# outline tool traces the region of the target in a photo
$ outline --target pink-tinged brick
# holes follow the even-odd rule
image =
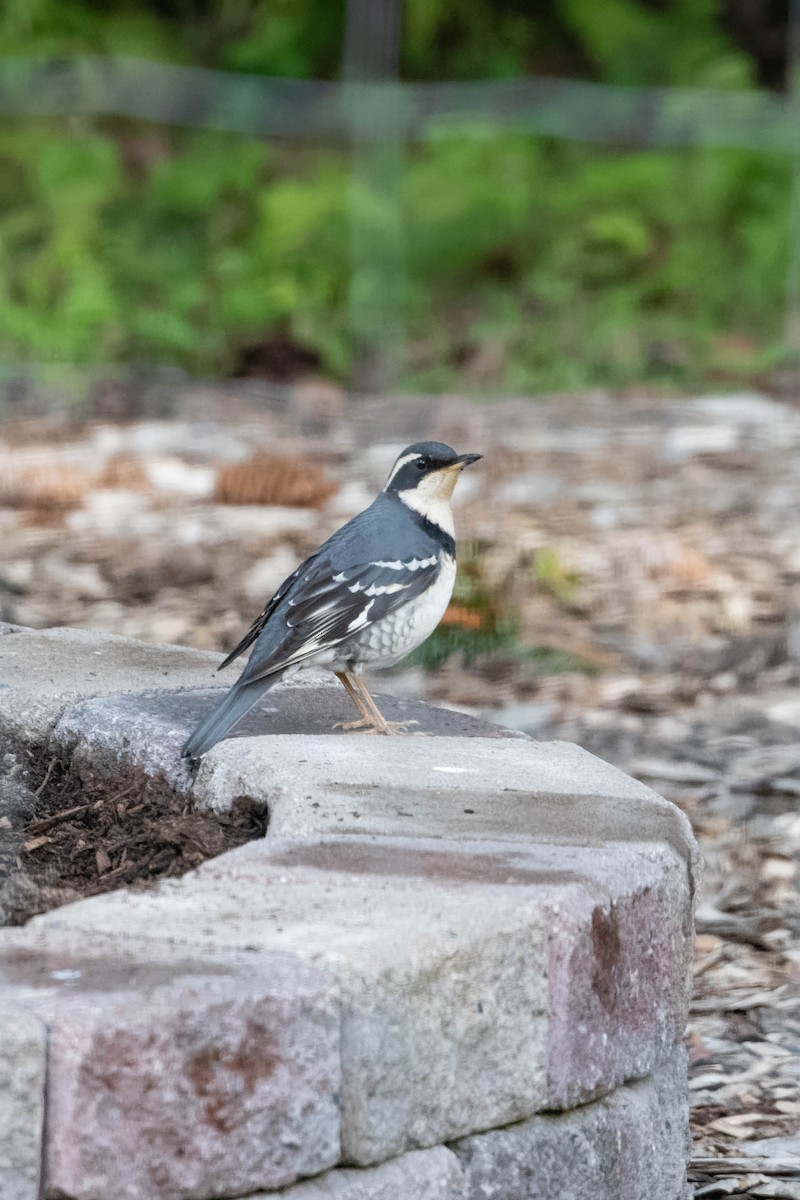
[[[551,914],[548,960],[549,1001],[548,1058],[548,1101],[551,1108],[569,1108],[603,1094],[625,1080],[647,1075],[681,1038],[686,1018],[686,980],[692,952],[691,900],[684,872],[665,872],[658,882],[621,881],[611,894],[583,888]]]
[[[17,996],[50,1025],[45,1166],[46,1189],[81,1200],[196,1200],[282,1187],[331,1167],[339,1159],[339,999],[326,974],[282,956],[260,957],[253,969],[230,972],[223,964],[127,964],[75,961],[62,955],[66,964],[55,972],[67,985],[24,989]]]

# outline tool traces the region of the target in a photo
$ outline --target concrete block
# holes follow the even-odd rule
[[[72,905],[35,919],[31,926],[113,936],[288,953],[323,966],[338,980],[342,996],[342,1144],[344,1160],[367,1166],[401,1152],[527,1117],[540,1110],[610,1091],[619,1081],[649,1070],[680,1035],[684,1015],[686,969],[692,953],[687,918],[691,905],[684,861],[668,846],[613,843],[607,846],[468,842],[374,837],[288,843],[252,842],[205,864],[198,871],[146,893],[117,893]],[[559,1010],[572,985],[585,991],[564,1014]],[[597,1053],[597,1067],[583,1060]]]
[[[324,968],[337,979],[342,999],[342,1147],[344,1160],[363,1165],[377,1163],[413,1147],[434,1145],[472,1130],[516,1120],[538,1109],[546,1100],[546,935],[533,895],[518,887],[498,890],[468,884],[472,863],[452,865],[463,881],[454,887],[447,856],[433,853],[429,862],[417,849],[343,843],[272,850],[264,841],[239,848],[257,853],[229,852],[198,871],[146,893],[117,893],[65,907],[35,919],[28,928],[70,930],[89,935],[201,944],[208,948],[268,951],[294,955]]]
[[[45,1188],[81,1200],[197,1200],[283,1186],[332,1167],[339,1159],[340,1013],[337,988],[327,973],[282,955],[193,958],[166,946],[138,955],[121,947],[23,931],[0,940],[0,974],[16,1006],[49,1027],[45,1170]]]
[[[140,974],[112,985],[87,982],[53,1009],[41,984],[28,1010],[54,1025],[47,1164],[49,1185],[68,1193],[87,1177],[93,1190],[73,1193],[83,1200],[182,1200],[286,1186],[341,1162],[362,1167],[602,1096],[654,1070],[679,1040],[685,1017],[698,851],[685,817],[650,790],[576,747],[508,738],[452,737],[386,739],[290,733],[232,739],[213,748],[193,778],[178,761],[180,743],[212,694],[197,691],[129,696],[109,670],[107,693],[59,709],[53,692],[41,723],[92,789],[128,773],[192,795],[195,803],[220,812],[244,795],[270,809],[269,834],[147,891],[110,893],[43,914],[18,935],[25,939],[61,939],[86,959],[87,947],[102,946],[102,959],[138,957]],[[347,698],[337,685],[307,684],[301,678],[265,697],[272,729],[309,726],[346,715]],[[248,1065],[274,1027],[279,1065],[254,1077]],[[192,962],[236,963],[222,974],[174,963],[176,955]],[[304,970],[312,972],[307,1010],[296,1002]],[[598,1145],[611,1146],[610,1122],[596,1116]],[[294,1056],[302,1065],[299,1085],[288,1067]],[[134,1056],[151,1065],[143,1072],[131,1068]]]
[[[38,1200],[40,1193],[40,1175],[44,1110],[47,1030],[44,1024],[34,1016],[0,1000],[0,1200]]]
[[[688,1197],[685,1174],[690,1152],[685,1057],[680,1049],[649,1078],[620,1087],[608,1097],[560,1115],[542,1115],[507,1129],[499,1129],[459,1141],[452,1147],[467,1178],[466,1200],[679,1200]]]
[[[645,1075],[681,1040],[687,1017],[693,942],[689,921],[691,906],[684,878],[663,859],[653,850],[654,871],[646,869],[642,857],[634,862],[619,854],[616,878],[602,899],[592,887],[578,888],[549,907],[548,1107],[567,1109],[603,1094],[624,1081]],[[588,865],[584,868],[587,885],[592,878],[603,887],[599,875]]]
[[[217,746],[201,766],[195,788],[195,801],[224,812],[238,795],[248,795],[269,805],[271,838],[404,837],[416,833],[452,844],[506,842],[523,845],[591,846],[609,851],[618,871],[611,884],[602,883],[604,856],[565,851],[548,864],[542,882],[578,882],[573,868],[578,860],[585,886],[541,899],[548,905],[550,1049],[549,1103],[558,1108],[584,1102],[626,1079],[646,1073],[683,1030],[691,971],[692,915],[699,863],[695,840],[685,815],[651,790],[572,744],[448,739],[353,743],[320,738],[304,739],[302,756],[294,739],[274,737],[266,755],[259,742]],[[675,869],[662,847],[671,846],[684,862],[684,871]],[[660,862],[654,873],[640,865],[652,854]],[[619,848],[626,843],[638,845],[632,861]]]
[[[87,788],[98,791],[111,779],[116,791],[130,778],[153,778],[175,790],[187,793],[193,786],[194,772],[180,756],[180,749],[194,728],[219,700],[220,688],[153,694],[136,693],[107,696],[70,705],[53,731],[52,746],[63,754],[72,754],[72,762]],[[256,747],[259,759],[271,760],[271,745],[277,734],[281,743],[290,742],[297,757],[297,735],[315,734],[353,742],[354,738],[333,731],[336,723],[353,718],[352,702],[334,676],[322,671],[307,671],[279,684],[247,715],[230,740],[236,757],[244,747]],[[510,738],[518,736],[477,718],[406,699],[382,698],[378,699],[389,720],[417,720],[421,729],[440,736]],[[270,742],[265,744],[262,736],[270,736]]]
[[[74,702],[97,696],[140,691],[165,691],[213,685],[218,656],[176,646],[150,645],[129,638],[87,630],[57,628],[40,631],[12,632],[0,640],[0,746],[40,744],[45,741],[67,707]]]
[[[193,793],[197,804],[227,812],[236,796],[246,795],[269,803],[271,837],[298,838],[337,835],[422,836],[475,841],[481,839],[601,845],[613,842],[667,842],[685,860],[693,887],[700,862],[688,818],[654,791],[577,746],[567,743],[539,743],[524,739],[493,740],[482,738],[362,738],[356,736],[331,738],[274,736],[267,742],[248,739],[218,743],[200,764]]]
[[[283,1193],[252,1197],[248,1200],[356,1200],[467,1200],[466,1181],[456,1156],[443,1145],[429,1150],[412,1151],[377,1167],[360,1169],[346,1168],[334,1170],[317,1179],[298,1184]]]
[[[36,796],[19,781],[20,771],[15,764],[8,773],[0,776],[0,927],[16,919],[16,899],[19,893],[17,882],[19,877],[16,867],[16,860],[21,851],[27,824],[35,810]]]

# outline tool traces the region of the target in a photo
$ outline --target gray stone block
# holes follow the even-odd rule
[[[298,1184],[283,1193],[257,1196],[249,1200],[326,1200],[467,1200],[466,1181],[456,1156],[443,1145],[429,1150],[411,1151],[378,1167],[357,1169],[347,1168],[334,1170],[317,1179]]]
[[[0,927],[17,919],[17,903],[24,888],[16,867],[16,862],[24,841],[26,825],[35,811],[36,798],[32,791],[19,781],[20,771],[12,756],[6,755],[4,765],[10,766],[8,773],[0,776]]]
[[[685,1174],[690,1152],[685,1057],[680,1049],[649,1078],[622,1086],[606,1098],[560,1115],[542,1115],[517,1125],[464,1139],[453,1146],[467,1179],[466,1200],[684,1200],[687,1194]]]
[[[128,777],[152,777],[183,793],[193,787],[194,771],[179,755],[185,740],[218,700],[220,688],[154,694],[136,692],[126,695],[107,696],[70,705],[53,730],[53,748],[70,755],[84,783],[92,789],[102,788],[109,779],[120,789]],[[332,674],[309,670],[275,687],[245,718],[226,742],[232,746],[234,759],[254,746],[261,761],[272,759],[272,741],[290,742],[296,763],[298,735],[324,735],[326,740],[365,742],[369,739],[334,731],[336,723],[352,719],[355,712],[345,691]],[[420,730],[443,737],[515,738],[519,736],[482,720],[416,701],[377,696],[388,720],[418,720]]]
[[[209,862],[197,872],[147,893],[116,893],[63,908],[35,919],[28,928],[81,931],[86,935],[202,944],[208,949],[287,953],[325,968],[338,982],[342,999],[342,1144],[344,1160],[364,1165],[376,1163],[416,1146],[428,1146],[469,1131],[514,1120],[538,1109],[546,1099],[546,941],[533,896],[512,888],[494,895],[484,887],[453,886],[440,857],[420,878],[415,847],[405,865],[390,847],[355,846],[355,851],[346,844],[322,846],[318,857],[307,847],[272,852],[265,842],[255,842]]]
[[[43,631],[16,632],[0,638],[0,744],[42,744],[70,704],[96,696],[130,692],[208,687],[213,684],[219,656],[176,646],[150,645],[128,638],[86,630],[57,628]]]
[[[602,1094],[626,1080],[648,1074],[682,1037],[687,1017],[693,939],[689,915],[691,908],[684,878],[654,848],[649,870],[642,856],[633,861],[618,853],[616,878],[609,884],[588,862],[582,869],[587,884],[549,906],[548,1005],[548,1107],[565,1110]],[[609,890],[601,902],[589,881]]]
[[[162,944],[136,954],[135,948],[25,930],[0,937],[0,978],[15,1007],[49,1028],[45,1166],[45,1188],[81,1200],[191,1200],[283,1186],[336,1165],[340,1151],[340,1006],[336,984],[326,972],[283,955],[194,957]],[[25,1149],[18,1129],[15,1142]]]
[[[17,771],[0,776],[0,819],[6,822],[0,829],[6,830],[16,827],[17,823],[29,818],[33,814],[35,807],[35,795],[19,780]],[[0,846],[4,835],[0,831]]]
[[[252,842],[148,893],[117,893],[71,905],[35,919],[31,928],[71,930],[90,936],[159,940],[214,948],[285,952],[325,967],[338,980],[342,997],[342,1141],[344,1160],[367,1166],[396,1154],[529,1116],[540,1110],[607,1092],[620,1081],[648,1071],[681,1034],[685,1005],[685,980],[691,949],[687,915],[691,907],[684,863],[669,846],[612,843],[606,846],[447,842],[440,839],[343,838],[303,843]],[[564,998],[574,986],[581,1000],[561,1011]]]
[[[269,807],[269,834],[150,890],[107,894],[44,914],[15,936],[16,974],[21,950],[48,965],[54,948],[81,961],[62,978],[15,978],[12,1001],[53,1026],[48,1120],[48,1185],[87,1200],[180,1200],[285,1187],[341,1162],[366,1168],[399,1154],[420,1166],[419,1186],[460,1186],[453,1162],[429,1180],[411,1151],[459,1139],[462,1169],[468,1161],[464,1138],[502,1125],[525,1131],[546,1110],[583,1104],[586,1125],[563,1124],[562,1160],[574,1142],[604,1164],[619,1140],[623,1110],[646,1131],[653,1109],[632,1086],[595,1105],[586,1103],[656,1069],[680,1038],[685,1017],[698,851],[685,817],[649,789],[575,747],[508,738],[447,736],[467,731],[454,714],[425,716],[444,737],[387,739],[297,732],[347,717],[347,698],[336,682],[298,679],[268,695],[252,720],[273,730],[271,737],[238,736],[213,748],[193,778],[179,760],[180,744],[215,692],[198,689],[198,672],[212,672],[215,656],[54,631],[0,637],[0,651],[21,640],[11,697],[0,691],[0,724],[19,740],[51,741],[93,790],[128,775],[192,795],[195,803],[220,812],[244,795]],[[317,1187],[360,1187],[375,1172],[342,1170],[312,1182]],[[276,1043],[276,1066],[250,1079],[266,1030]],[[153,671],[165,658],[173,664],[163,693],[154,696]],[[87,658],[100,649],[100,679],[87,677]],[[126,965],[120,978],[106,975],[115,959]],[[296,1058],[303,1068],[297,1085],[287,1065]],[[541,1155],[555,1142],[541,1134]],[[28,678],[25,645],[34,651]]]
[[[298,838],[334,835],[426,836],[452,839],[536,841],[593,845],[630,841],[667,843],[675,848],[689,867],[692,886],[700,864],[696,844],[687,817],[652,790],[577,746],[567,743],[543,743],[514,739],[498,741],[482,738],[362,738],[357,736],[332,738],[275,736],[266,743],[250,739],[219,743],[200,764],[193,794],[198,804],[226,812],[237,795],[248,795],[269,804],[271,837]]]
[[[47,1030],[42,1021],[14,1006],[3,1003],[0,997],[0,1200],[38,1200],[40,1193],[40,1175],[44,1110]]]
[[[356,743],[351,739],[304,738],[301,755],[294,738],[274,737],[266,754],[258,741],[217,746],[200,767],[195,788],[195,801],[224,812],[242,794],[269,805],[269,836],[290,841],[318,838],[433,836],[447,845],[505,842],[530,848],[532,843],[582,848],[555,853],[542,871],[541,883],[586,883],[550,896],[547,920],[550,1002],[549,1103],[559,1108],[585,1101],[629,1077],[646,1073],[684,1027],[691,968],[692,915],[699,865],[697,847],[686,816],[651,790],[572,744],[506,741],[397,739]],[[606,849],[619,870],[603,904],[596,900],[604,857],[582,853],[586,846]],[[660,864],[643,891],[640,866],[652,854]],[[663,847],[671,846],[684,862],[684,871],[670,869]],[[620,849],[626,842],[638,845],[633,862]]]

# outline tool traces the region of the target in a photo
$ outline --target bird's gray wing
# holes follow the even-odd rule
[[[300,663],[328,648],[338,645],[370,625],[374,624],[423,593],[435,582],[441,568],[440,553],[432,552],[425,557],[386,559],[379,558],[347,567],[337,567],[327,554],[320,553],[303,564],[283,589],[280,598],[274,597],[243,642],[242,648],[254,641],[255,647],[241,680],[248,682]]]

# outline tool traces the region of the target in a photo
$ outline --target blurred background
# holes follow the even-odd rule
[[[394,352],[389,383],[414,391],[470,390],[479,394],[641,384],[684,386],[762,378],[782,361],[792,285],[789,256],[800,256],[791,203],[798,150],[788,0],[387,0],[69,0],[5,0],[0,9],[0,234],[4,264],[0,300],[0,353],[5,371],[20,363],[155,367],[216,378],[261,377],[282,382],[313,371],[344,385],[363,372],[364,339]]]
[[[800,1165],[800,961],[796,863],[800,848],[800,149],[800,4],[779,0],[384,0],[4,0],[0,7],[0,621],[38,627],[67,624],[228,651],[285,576],[335,528],[369,502],[404,444],[432,436],[486,456],[458,485],[459,584],[440,630],[379,689],[427,697],[496,718],[537,737],[570,737],[656,786],[690,814],[708,864],[700,907],[696,991],[690,1034],[697,1195],[798,1196],[737,1181],[707,1164],[734,1153]]]

